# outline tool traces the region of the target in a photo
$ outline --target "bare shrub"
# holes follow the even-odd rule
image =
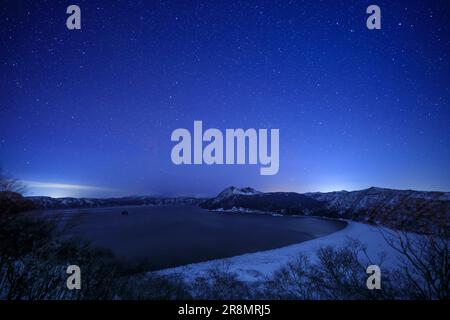
[[[178,275],[171,275],[169,276],[159,275],[155,273],[148,273],[143,275],[137,276],[136,275],[123,277],[117,281],[117,295],[120,299],[133,300],[141,300],[145,299],[160,300],[170,300],[191,299],[192,297],[189,292],[189,289],[182,276]]]
[[[2,215],[0,219],[0,299],[16,300],[67,299],[86,299],[90,300],[109,299],[190,299],[186,284],[180,276],[159,276],[155,274],[150,274],[143,276],[128,276],[123,274],[119,263],[109,250],[94,248],[90,244],[75,238],[61,240],[61,233],[54,220],[38,219],[22,215]],[[81,281],[81,290],[68,290],[66,286],[67,275],[66,270],[67,266],[73,264],[80,266],[82,274]]]
[[[5,299],[24,299],[28,300],[41,299],[107,299],[112,297],[113,291],[114,268],[110,267],[111,256],[105,252],[95,249],[74,239],[60,241],[55,238],[56,228],[53,222],[41,219],[36,219],[24,216],[11,215],[1,217],[0,222],[0,298]],[[66,285],[66,267],[71,264],[78,264],[82,269],[82,290],[67,290]]]
[[[263,294],[264,298],[275,299],[314,299],[316,296],[314,288],[311,283],[312,271],[312,265],[307,256],[300,254],[297,258],[287,264],[274,272],[273,276],[268,279],[264,285]]]
[[[23,194],[27,192],[27,188],[25,184],[19,180],[17,179],[12,178],[7,175],[4,172],[0,166],[0,192],[13,192],[21,194]]]
[[[370,299],[393,299],[395,296],[395,292],[389,272],[386,268],[382,268],[384,255],[380,256],[378,261],[372,261],[367,252],[367,248],[357,240],[353,239],[348,239],[344,248],[327,247],[319,249],[317,253],[318,262],[314,266],[311,272],[311,284],[315,289],[321,299],[349,300]],[[383,290],[367,290],[366,281],[368,276],[366,272],[367,267],[374,264],[380,266],[383,270],[382,276]]]
[[[225,263],[217,265],[209,270],[205,276],[196,278],[192,284],[191,291],[193,292],[194,298],[199,299],[230,300],[243,299],[247,299],[251,298],[251,292],[248,284],[240,280],[239,279],[237,274],[229,270],[229,264],[225,262]]]
[[[435,299],[446,300],[450,299],[450,286],[449,239],[450,233],[447,225],[447,221],[443,221],[440,225],[435,228],[433,233],[423,235],[415,234],[399,231],[393,231],[384,229],[380,229],[387,243],[391,247],[399,254],[400,262],[398,276],[398,282],[403,287],[403,291],[407,291],[412,299]]]
[[[383,286],[382,290],[368,290],[366,286],[367,276],[366,272],[367,266],[374,264],[381,266],[385,255],[380,256],[377,262],[372,261],[367,253],[366,247],[356,240],[348,238],[344,247],[338,248],[329,246],[320,248],[316,253],[317,259],[313,263],[304,255],[298,256],[295,260],[277,270],[265,285],[264,293],[267,298],[276,299],[319,299],[342,300],[377,299],[392,299],[400,295],[393,284],[393,275],[391,271],[383,269]]]

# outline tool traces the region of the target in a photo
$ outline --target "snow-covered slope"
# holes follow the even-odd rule
[[[242,188],[228,187],[215,198],[206,201],[200,204],[202,208],[217,210],[217,209],[230,210],[237,208],[285,214],[307,214],[311,212],[319,210],[323,205],[318,201],[310,197],[300,194],[292,192],[279,192],[265,193],[257,191],[251,188]]]
[[[384,253],[387,255],[384,261],[384,266],[394,266],[397,262],[398,257],[395,251],[387,244],[379,230],[375,227],[366,224],[349,221],[347,227],[335,233],[308,241],[292,245],[277,249],[246,254],[224,259],[218,259],[205,262],[192,264],[185,266],[161,270],[158,273],[165,275],[170,274],[181,274],[186,280],[192,280],[200,276],[205,276],[208,271],[212,268],[221,267],[225,266],[228,271],[237,273],[240,279],[246,281],[262,281],[282,266],[296,258],[300,254],[307,255],[313,262],[316,258],[316,252],[319,248],[327,246],[340,247],[345,246],[348,238],[358,239],[367,246],[367,253],[373,261],[378,261],[379,255]]]
[[[304,194],[310,197],[322,202],[328,210],[336,213],[340,217],[402,229],[421,232],[432,232],[437,225],[450,227],[450,193],[438,192],[428,192],[409,190],[397,190],[373,187],[365,190],[348,192],[346,191],[323,193],[310,193]]]
[[[306,193],[304,194],[317,200],[325,202],[327,207],[343,213],[348,210],[352,210],[354,211],[366,209],[370,207],[381,206],[396,206],[407,201],[440,202],[446,202],[450,201],[450,193],[438,192],[429,192],[409,190],[396,190],[384,188],[371,187],[371,188],[363,190],[349,192],[347,191],[342,191],[323,193],[318,192],[314,193]]]
[[[233,195],[253,195],[259,194],[263,193],[261,192],[249,187],[241,188],[239,188],[232,186],[223,190],[217,197],[218,198],[225,198],[229,197]]]
[[[249,196],[261,194],[263,192],[261,192],[249,187],[241,188],[239,188],[232,186],[225,189],[221,192],[214,198],[210,200],[212,205],[213,204],[218,203],[218,204],[223,202],[224,201],[235,198],[237,196],[243,195],[244,196]]]

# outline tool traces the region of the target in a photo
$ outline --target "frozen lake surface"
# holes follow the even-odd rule
[[[195,206],[141,206],[133,207],[95,208],[45,211],[45,216],[52,216],[71,226],[70,232],[92,242],[96,246],[110,249],[115,256],[124,262],[134,264],[144,263],[149,271],[216,259],[278,248],[324,236],[342,229],[346,226],[346,222],[307,217],[276,216],[261,214],[214,212],[208,211]],[[126,216],[121,213],[127,211]]]

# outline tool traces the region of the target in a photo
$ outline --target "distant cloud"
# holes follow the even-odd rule
[[[70,184],[56,183],[43,182],[35,181],[25,181],[27,180],[21,182],[25,183],[28,187],[33,188],[37,188],[42,189],[40,188],[49,189],[61,189],[72,190],[93,191],[115,191],[115,189],[102,187],[93,186],[85,185]]]

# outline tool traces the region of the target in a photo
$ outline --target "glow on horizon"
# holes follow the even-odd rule
[[[299,193],[318,192],[324,192],[344,191],[353,191],[362,190],[370,187],[370,185],[361,184],[350,182],[339,182],[339,180],[333,179],[329,181],[321,181],[309,182],[305,183],[300,186],[294,182],[290,184],[278,185],[272,186],[265,188],[265,192],[295,192]]]
[[[32,195],[46,196],[58,198],[59,197],[90,197],[94,195],[117,193],[120,190],[110,188],[96,186],[73,184],[63,183],[59,183],[36,181],[31,181],[23,180],[22,182],[26,185]]]

